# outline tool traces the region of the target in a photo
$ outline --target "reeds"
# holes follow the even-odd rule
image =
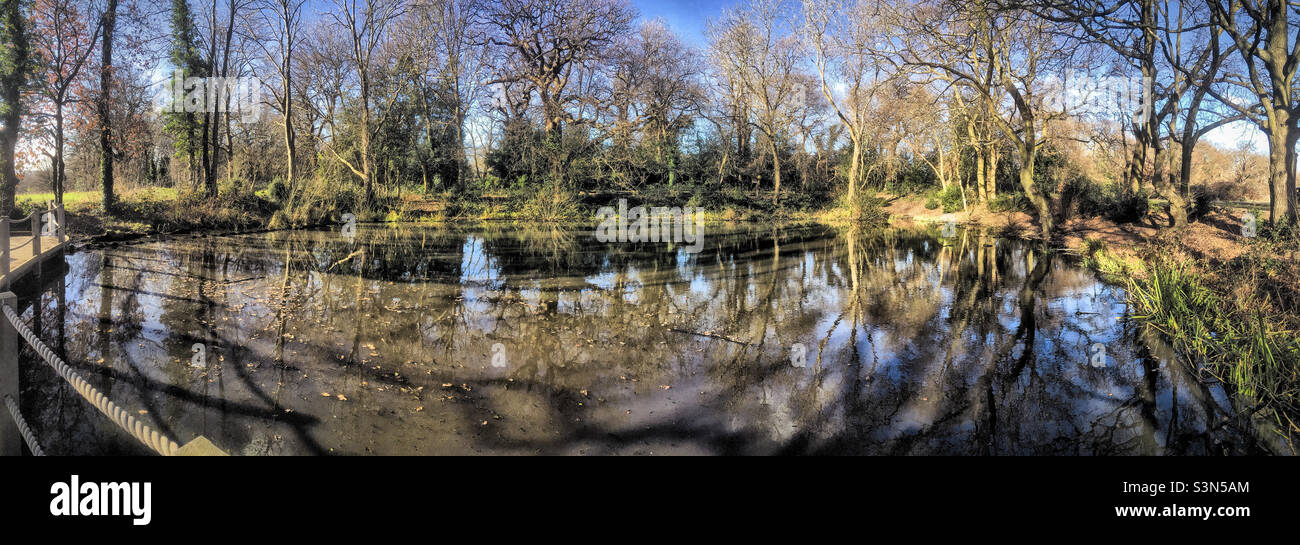
[[[1137,309],[1133,317],[1160,331],[1189,362],[1235,389],[1236,393],[1249,399],[1257,409],[1270,409],[1275,412],[1279,423],[1291,432],[1296,432],[1297,396],[1300,392],[1300,343],[1295,332],[1278,327],[1261,309],[1269,307],[1257,301],[1227,299],[1214,292],[1197,276],[1178,264],[1165,260],[1155,261],[1143,279],[1129,279],[1129,297]]]

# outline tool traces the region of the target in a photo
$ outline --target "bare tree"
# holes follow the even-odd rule
[[[848,200],[853,201],[863,182],[863,162],[872,111],[871,104],[883,78],[882,67],[873,57],[873,47],[881,34],[872,24],[879,20],[869,15],[875,4],[868,0],[804,0],[804,42],[818,76],[822,95],[845,129],[851,145],[849,170],[846,183]],[[843,86],[843,92],[837,95],[832,88],[833,82]]]
[[[622,150],[628,150],[637,139],[652,152],[650,160],[668,170],[668,183],[672,185],[675,175],[674,155],[679,145],[679,134],[690,126],[703,106],[705,98],[700,78],[704,71],[696,53],[686,45],[659,19],[642,23],[638,31],[620,42],[616,51],[611,76],[614,143]]]
[[[732,88],[739,90],[741,99],[751,114],[748,122],[764,136],[773,162],[773,202],[779,202],[782,174],[780,148],[790,125],[794,122],[796,109],[806,100],[808,90],[798,76],[800,48],[794,31],[792,14],[785,0],[752,0],[733,10],[726,11],[720,20],[710,23],[708,31],[713,62]]]
[[[259,0],[254,11],[256,28],[254,42],[258,44],[269,63],[273,63],[280,83],[279,88],[271,88],[272,97],[282,117],[283,138],[286,155],[286,186],[292,189],[295,185],[297,165],[297,136],[294,125],[295,120],[293,74],[295,49],[299,42],[303,11],[307,0]]]
[[[338,10],[327,12],[327,17],[336,29],[343,31],[349,47],[350,59],[357,78],[358,92],[357,102],[361,113],[358,131],[361,158],[359,166],[342,155],[331,145],[327,147],[333,155],[363,182],[365,201],[368,205],[374,201],[374,182],[372,141],[383,120],[374,119],[372,113],[372,83],[375,55],[386,38],[386,31],[389,24],[401,16],[405,8],[405,0],[333,0]],[[338,135],[332,131],[331,139]]]
[[[1019,167],[1018,176],[1021,188],[1036,210],[1043,239],[1051,239],[1056,227],[1055,207],[1049,190],[1041,186],[1035,175],[1035,165],[1040,150],[1050,140],[1049,123],[1067,116],[1051,99],[1052,84],[1047,75],[1064,73],[1074,49],[1061,42],[1063,33],[1054,22],[1031,16],[1023,11],[978,2],[966,3],[945,0],[935,3],[911,3],[895,6],[890,10],[895,34],[885,41],[887,58],[896,59],[902,66],[923,70],[972,90],[990,106],[990,117],[1015,148]],[[1010,101],[998,101],[1002,92]]]
[[[56,202],[62,203],[66,184],[65,155],[65,108],[77,99],[72,86],[82,83],[82,69],[93,52],[103,26],[98,17],[67,0],[39,0],[32,5],[33,45],[43,68],[34,79],[40,95],[52,110],[48,114],[53,123],[52,186]]]
[[[465,164],[466,125],[471,109],[484,89],[481,83],[488,63],[483,24],[479,15],[486,5],[480,0],[415,0],[394,32],[400,36],[407,55],[415,67],[417,93],[423,112],[424,137],[439,162],[438,174],[444,184],[459,185],[461,171]],[[425,187],[430,187],[430,176],[425,173]],[[450,139],[450,145],[436,145]],[[448,110],[445,116],[439,109]]]
[[[570,88],[581,70],[604,59],[616,37],[626,32],[637,13],[625,0],[501,0],[488,10],[488,24],[494,29],[488,42],[507,51],[509,71],[497,75],[489,84],[528,82],[541,102],[543,127],[553,151],[551,155],[551,177],[557,182],[563,179],[567,155],[563,149],[563,124],[575,119],[568,109],[583,98]]]
[[[1213,21],[1235,45],[1243,63],[1244,74],[1231,80],[1253,98],[1252,103],[1244,104],[1214,92],[1221,102],[1237,110],[1261,128],[1268,137],[1270,165],[1270,221],[1275,224],[1293,224],[1297,223],[1296,145],[1300,138],[1300,101],[1297,97],[1297,72],[1300,68],[1300,39],[1293,36],[1300,29],[1290,21],[1297,9],[1292,2],[1279,0],[1209,0]]]

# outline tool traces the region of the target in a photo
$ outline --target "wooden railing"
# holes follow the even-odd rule
[[[11,267],[14,253],[30,244],[32,246],[31,259],[39,261],[43,252],[58,249],[67,241],[66,216],[63,205],[50,202],[45,211],[35,211],[25,217],[16,219],[4,218],[0,220],[0,278],[7,279],[12,272]],[[26,230],[30,231],[30,237],[27,241],[14,245],[13,226],[26,226]],[[57,238],[57,245],[53,248],[42,248],[42,235]]]

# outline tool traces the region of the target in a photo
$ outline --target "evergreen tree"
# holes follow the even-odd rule
[[[187,78],[200,78],[209,76],[207,66],[200,54],[193,14],[186,0],[173,0],[171,23],[172,37],[169,60],[175,70],[172,101],[175,101],[167,115],[165,130],[174,137],[176,155],[187,157],[191,183],[196,180],[196,165],[195,156],[199,149],[198,134],[205,129],[197,113],[207,107],[205,103],[206,95],[203,88],[187,89],[184,83]]]
[[[18,183],[15,160],[16,144],[21,135],[22,108],[21,99],[30,69],[30,53],[23,12],[23,0],[0,0],[0,125],[0,203],[0,214],[7,214],[14,208],[16,187]]]

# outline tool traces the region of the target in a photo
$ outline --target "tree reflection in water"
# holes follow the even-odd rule
[[[1217,389],[1148,356],[1137,329],[1123,321],[1123,293],[1062,259],[1028,245],[969,230],[947,240],[919,229],[835,230],[820,226],[746,227],[711,226],[697,255],[663,244],[602,244],[589,228],[505,226],[465,227],[393,225],[361,227],[353,243],[330,231],[182,238],[74,254],[68,258],[70,272],[50,289],[66,296],[67,305],[25,302],[28,316],[43,318],[45,337],[111,397],[182,442],[201,434],[237,454],[632,453],[1150,454],[1251,453],[1263,447],[1250,425],[1220,425],[1232,402]],[[140,452],[27,355],[22,403],[49,451],[63,455]],[[1094,343],[1106,346],[1107,366],[1090,366]],[[808,367],[791,365],[794,345],[806,347]],[[193,365],[191,345],[206,345],[207,364]],[[496,343],[504,346],[505,367],[491,365]]]

